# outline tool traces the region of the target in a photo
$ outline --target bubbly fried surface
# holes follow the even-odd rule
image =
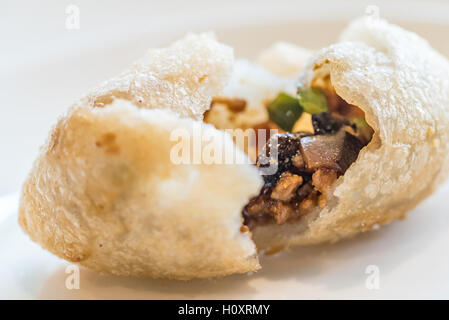
[[[341,178],[337,180],[333,197],[326,207],[307,217],[301,223],[288,225],[259,227],[253,231],[256,244],[259,249],[291,245],[301,245],[340,240],[372,229],[375,224],[385,224],[402,217],[430,194],[447,176],[449,168],[449,62],[429,46],[427,42],[416,35],[381,20],[359,19],[352,23],[342,35],[341,42],[324,49],[316,56],[303,75],[302,82],[311,84],[330,75],[330,80],[338,95],[350,104],[360,107],[365,113],[367,122],[374,130],[373,140],[360,153],[357,159]]]

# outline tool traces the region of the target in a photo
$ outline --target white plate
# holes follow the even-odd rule
[[[254,57],[261,49],[278,40],[285,40],[315,48],[331,43],[350,18],[363,14],[367,1],[319,2],[314,1],[294,2],[284,0],[244,2],[196,0],[198,1],[130,2],[77,1],[80,11],[80,30],[65,30],[65,4],[58,1],[47,1],[46,5],[11,3],[0,11],[0,35],[6,45],[2,52],[0,80],[0,140],[3,153],[0,159],[0,194],[16,192],[51,124],[74,100],[94,85],[117,73],[142,54],[146,47],[163,46],[188,31],[216,30],[219,39],[234,46],[237,56]],[[81,269],[79,290],[67,290],[65,269],[69,264],[51,255],[30,241],[20,230],[16,221],[17,195],[0,198],[0,298],[202,298],[206,299],[225,298],[275,299],[290,298],[449,298],[449,258],[447,252],[449,240],[449,217],[446,213],[449,202],[449,183],[409,214],[408,219],[338,244],[294,249],[279,256],[262,258],[263,269],[252,276],[238,275],[222,279],[185,282],[133,279],[103,276]],[[380,15],[423,35],[439,50],[449,56],[448,29],[449,4],[441,1],[378,1]],[[379,288],[375,289],[374,275],[379,274]]]
[[[0,298],[87,299],[275,299],[401,298],[449,298],[449,256],[447,252],[449,240],[449,216],[447,212],[449,193],[449,184],[446,184],[435,194],[410,213],[406,220],[393,223],[380,229],[337,244],[295,249],[277,255],[262,258],[262,270],[252,275],[236,275],[221,279],[183,282],[164,280],[140,279],[100,275],[83,268],[80,269],[80,289],[67,290],[66,279],[74,274],[70,269],[67,275],[65,270],[70,264],[51,255],[29,240],[18,228],[14,205],[17,200],[13,197],[7,202],[0,201],[0,212],[12,213],[0,225]],[[373,277],[378,276],[378,288]],[[9,206],[10,211],[3,210]]]

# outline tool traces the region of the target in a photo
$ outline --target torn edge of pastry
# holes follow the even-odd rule
[[[256,168],[249,164],[192,164],[174,163],[171,158],[177,143],[176,132],[193,138],[197,129],[215,143],[220,143],[223,152],[246,157],[225,133],[201,122],[204,111],[209,108],[212,97],[220,94],[233,68],[233,49],[217,42],[208,34],[188,36],[165,49],[154,49],[127,71],[102,85],[73,106],[58,122],[52,130],[23,186],[19,211],[19,224],[29,236],[45,248],[60,257],[98,271],[120,275],[149,276],[157,278],[187,279],[215,277],[258,270],[260,267],[255,246],[248,229],[242,228],[241,210],[249,197],[256,195],[262,183]],[[189,139],[190,151],[194,147]],[[206,146],[201,145],[201,154]]]
[[[427,42],[414,34],[381,20],[357,19],[342,34],[342,41],[318,52],[301,76],[297,95],[283,92],[265,103],[268,120],[265,129],[277,128],[280,132],[274,145],[284,151],[277,160],[280,170],[274,175],[264,177],[264,187],[258,196],[251,199],[243,211],[245,222],[253,232],[253,238],[259,250],[275,252],[290,245],[303,245],[337,241],[404,217],[406,213],[435,190],[436,186],[446,179],[449,171],[448,153],[449,99],[449,69],[447,60],[430,47]],[[269,159],[270,139],[264,148]]]
[[[299,87],[300,105],[293,97],[281,94],[267,105],[271,118],[265,124],[268,129],[276,128],[279,133],[269,135],[264,148],[258,156],[256,164],[260,170],[276,164],[276,173],[263,175],[264,185],[258,196],[252,198],[243,210],[246,225],[251,229],[264,224],[275,224],[296,223],[305,216],[323,208],[332,197],[337,181],[356,160],[360,151],[371,142],[374,131],[365,120],[365,114],[359,107],[349,104],[337,94],[331,83],[329,73],[323,77],[317,74],[308,87]],[[297,113],[295,121],[288,125],[286,119],[300,106],[303,108]],[[320,99],[321,107],[314,101]]]
[[[338,95],[332,84],[329,72],[324,64],[313,68],[313,78],[305,80],[303,84],[298,85],[297,92],[291,94],[290,85],[276,85],[276,94],[265,94],[265,101],[259,101],[265,114],[261,122],[248,121],[243,123],[241,114],[246,112],[244,94],[239,96],[239,90],[235,90],[231,93],[240,98],[215,98],[210,109],[205,117],[205,121],[220,127],[225,115],[241,127],[267,131],[265,146],[257,156],[256,165],[260,170],[276,162],[277,169],[275,174],[263,175],[264,185],[258,195],[252,198],[242,211],[245,226],[256,233],[254,239],[258,248],[268,254],[276,253],[288,245],[288,240],[280,243],[265,240],[267,227],[272,227],[270,232],[278,233],[277,237],[281,237],[285,230],[279,227],[285,225],[301,225],[305,227],[330,201],[333,206],[335,199],[333,192],[339,180],[357,158],[360,151],[371,142],[374,131],[365,120],[365,113],[358,107],[348,103]],[[274,129],[279,133],[270,136],[269,130]],[[259,84],[269,85],[267,81],[259,80]],[[271,154],[271,149],[276,149],[276,155]],[[274,85],[276,77],[270,75]],[[252,71],[257,73],[257,67],[253,66]],[[286,232],[283,236],[288,237],[291,232]],[[217,110],[226,109],[227,113]],[[289,120],[293,113],[295,118]],[[240,81],[245,84],[250,81]],[[265,164],[260,160],[265,158]]]

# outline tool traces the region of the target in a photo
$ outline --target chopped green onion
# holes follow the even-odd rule
[[[273,101],[268,104],[267,108],[269,116],[269,119],[277,125],[283,130],[287,131],[291,131],[295,123],[302,113],[303,109],[297,99],[285,93],[280,93]]]
[[[300,104],[303,108],[305,112],[312,114],[316,114],[328,111],[328,108],[326,96],[322,90],[318,88],[307,88],[299,87],[297,92],[298,94],[298,99]]]

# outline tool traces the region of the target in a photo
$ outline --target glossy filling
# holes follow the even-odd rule
[[[276,169],[272,175],[263,174],[264,185],[259,194],[251,199],[243,209],[244,224],[251,229],[264,224],[282,224],[296,221],[316,208],[325,206],[332,194],[334,182],[344,173],[357,158],[361,149],[368,144],[372,137],[373,131],[365,121],[363,110],[346,102],[335,93],[328,80],[308,89],[298,88],[298,97],[292,97],[282,92],[266,105],[270,121],[255,125],[253,129],[278,129],[278,133],[269,137],[262,151],[257,157],[256,165],[262,170],[274,165]],[[236,100],[230,99],[228,102],[231,112],[242,112],[244,105],[241,99]],[[233,108],[237,101],[240,108]]]

